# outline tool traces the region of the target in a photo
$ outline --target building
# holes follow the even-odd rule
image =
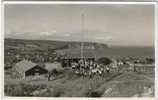
[[[153,64],[137,64],[133,65],[135,66],[137,72],[140,72],[151,73],[155,71],[155,65]]]
[[[14,68],[13,68],[20,76],[20,78],[24,78],[28,76],[37,76],[48,73],[48,71],[43,67],[41,67],[41,66],[34,63],[30,61],[26,60],[23,60],[15,64]]]
[[[68,49],[70,50],[65,50],[65,54],[63,58],[62,59],[62,66],[65,67],[71,66],[71,62],[77,62],[82,59],[89,60],[93,60],[94,62],[95,58],[95,55],[94,50],[83,50],[83,51],[82,53],[80,49]]]

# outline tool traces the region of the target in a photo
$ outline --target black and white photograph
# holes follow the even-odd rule
[[[148,97],[155,98],[155,40],[154,34],[155,32],[154,8],[154,4],[5,4],[4,7],[4,82],[4,93],[5,97],[81,97],[110,98],[123,97],[138,98]]]

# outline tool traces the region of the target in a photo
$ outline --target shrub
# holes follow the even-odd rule
[[[42,84],[37,85],[33,84],[29,84],[22,83],[18,84],[11,84],[5,85],[5,95],[10,96],[33,96],[32,93],[33,92],[37,90],[39,90],[47,88],[46,85]]]
[[[22,85],[12,84],[10,85],[5,85],[5,95],[10,96],[24,96],[24,92],[22,87],[20,86]]]
[[[106,57],[101,57],[103,58],[99,58],[97,61],[97,63],[101,64],[108,65],[112,62],[112,60]]]
[[[101,92],[90,89],[89,89],[86,94],[87,97],[101,97],[102,93]]]
[[[54,97],[59,97],[63,95],[64,93],[64,87],[61,85],[57,85],[51,88],[51,96]]]

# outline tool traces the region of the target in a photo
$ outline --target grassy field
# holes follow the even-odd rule
[[[38,96],[57,97],[130,97],[144,93],[144,87],[147,88],[153,88],[154,86],[154,74],[148,74],[142,73],[130,72],[114,73],[106,74],[105,77],[95,76],[93,78],[85,77],[81,77],[77,76],[70,71],[66,71],[65,73],[58,78],[52,81],[42,80],[28,81],[24,80],[8,79],[5,80],[5,95],[8,96]],[[153,97],[154,96],[154,92],[151,94],[146,95],[149,97]],[[29,93],[33,93],[36,91],[40,92],[36,94],[37,95],[32,95]],[[26,94],[21,94],[20,95],[21,91],[26,92]],[[45,89],[46,90],[45,92],[41,92],[41,91]],[[10,88],[14,88],[12,89],[10,91]],[[19,89],[21,90],[16,90]]]

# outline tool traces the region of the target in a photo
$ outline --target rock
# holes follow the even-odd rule
[[[111,94],[113,90],[112,88],[108,88],[107,91],[106,89],[102,96],[105,97],[109,97]]]

